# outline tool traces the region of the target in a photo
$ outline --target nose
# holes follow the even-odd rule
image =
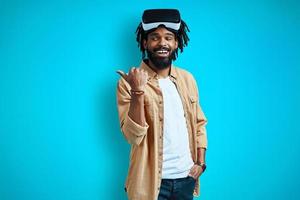
[[[160,45],[163,46],[167,46],[167,41],[163,38],[161,38],[161,40],[159,42]]]

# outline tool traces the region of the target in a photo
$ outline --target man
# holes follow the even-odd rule
[[[179,11],[174,9],[153,9],[144,11],[142,21],[137,29],[137,41],[144,57],[139,68],[132,67],[128,74],[121,71],[116,71],[123,77],[118,81],[117,90],[117,97],[120,125],[122,132],[127,140],[131,145],[130,162],[128,175],[125,186],[129,200],[165,200],[169,199],[188,200],[193,199],[193,195],[199,195],[199,178],[206,168],[205,161],[205,154],[207,146],[207,141],[205,125],[207,121],[198,102],[199,98],[196,82],[190,73],[171,64],[178,57],[178,48],[182,52],[189,40],[187,34],[188,28],[185,23],[180,17]]]

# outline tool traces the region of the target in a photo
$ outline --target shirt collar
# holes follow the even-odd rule
[[[145,70],[146,71],[147,71],[149,77],[148,80],[150,80],[154,78],[154,79],[158,79],[158,75],[153,69],[148,66],[144,60],[143,60],[140,65],[140,68]],[[176,70],[174,65],[172,63],[169,76],[176,80],[177,76]]]

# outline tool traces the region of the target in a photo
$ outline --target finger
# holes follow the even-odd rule
[[[194,178],[196,177],[192,174],[187,175]]]
[[[134,72],[136,68],[134,67],[133,66],[130,70],[130,73],[133,73]]]
[[[148,81],[149,76],[147,72],[145,72],[145,77],[147,80]]]
[[[198,178],[202,173],[203,171],[201,167],[198,171],[197,169],[197,174],[196,174]]]
[[[193,175],[190,174],[188,175],[194,179],[195,179],[197,178]]]
[[[141,74],[141,72],[142,72],[140,68],[135,68],[134,71],[136,73]]]
[[[115,71],[122,77],[126,80],[127,80],[127,74],[124,72],[120,70]]]
[[[198,168],[196,167],[198,166],[194,166],[192,169],[193,178],[194,176],[196,179],[199,172]]]
[[[142,73],[143,80],[144,79],[147,83],[148,79],[148,75],[146,73]]]
[[[199,177],[203,172],[202,168],[199,173]]]
[[[194,171],[195,167],[196,166],[192,166],[192,169],[191,167],[190,171]]]
[[[194,168],[192,168],[189,173],[190,176],[194,177]]]
[[[193,172],[192,171],[191,176],[195,178],[196,176],[197,175]]]

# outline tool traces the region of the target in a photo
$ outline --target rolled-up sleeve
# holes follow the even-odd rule
[[[142,141],[144,137],[147,133],[149,126],[147,123],[143,126],[140,125],[131,119],[128,115],[128,113],[130,105],[131,97],[130,92],[130,88],[129,84],[125,82],[125,80],[121,78],[118,82],[117,87],[117,104],[119,116],[121,130],[127,141],[131,144],[135,145],[139,145]]]
[[[197,83],[193,76],[190,78],[192,79],[195,91],[198,101],[196,102],[197,106],[196,113],[196,138],[197,148],[203,148],[207,149],[207,133],[206,129],[207,119],[200,105],[199,91],[198,88]]]
[[[199,104],[199,102],[197,102],[197,112],[196,123],[197,121],[196,127],[197,133],[196,131],[197,148],[206,148],[207,150],[207,135],[206,128],[207,120]]]

